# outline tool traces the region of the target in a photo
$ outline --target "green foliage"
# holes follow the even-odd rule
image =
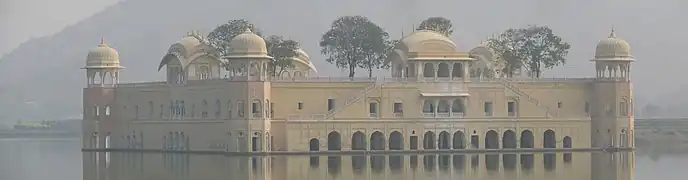
[[[300,47],[299,43],[295,41],[291,40],[284,40],[283,36],[272,35],[265,39],[269,55],[273,57],[274,61],[271,61],[270,72],[273,76],[277,76],[282,74],[286,69],[294,67],[292,58],[298,56],[297,51]]]
[[[569,44],[565,42],[559,37],[555,35],[551,29],[545,26],[531,26],[525,29],[524,50],[526,53],[526,59],[525,59],[530,70],[529,73],[530,76],[540,77],[543,69],[550,69],[556,66],[565,64],[566,57],[570,48]]]
[[[519,37],[520,29],[508,29],[497,36],[489,38],[487,41],[487,46],[495,53],[506,65],[502,71],[507,77],[512,77],[521,69],[522,65],[521,59],[524,59],[524,54],[522,51],[522,42],[514,37]]]
[[[453,32],[451,20],[447,19],[443,17],[431,17],[427,19],[422,21],[418,28],[418,29],[429,30],[435,31],[448,37],[450,37]]]
[[[499,35],[499,36],[488,39],[488,47],[492,49],[499,56],[505,60],[507,65],[504,71],[507,76],[513,76],[515,71],[520,70],[520,68],[525,67],[531,77],[540,77],[543,69],[550,69],[556,66],[565,64],[565,59],[571,46],[554,34],[552,30],[546,26],[540,26],[532,25],[525,28],[515,29],[509,29]]]
[[[340,68],[347,68],[349,73],[348,77],[355,77],[355,68],[360,67],[369,69],[369,76],[372,76],[372,70],[385,67],[383,62],[386,57],[388,48],[388,33],[365,17],[361,16],[343,16],[333,21],[330,29],[323,35],[319,44],[321,48],[321,53],[327,56],[326,61],[334,64]]]
[[[281,36],[273,35],[265,38],[268,54],[275,59],[271,62],[270,73],[274,76],[280,74],[288,68],[294,67],[291,58],[297,55],[297,51],[300,47],[298,42],[291,40],[286,40]],[[215,28],[212,32],[208,34],[207,38],[211,46],[218,49],[222,54],[224,56],[229,55],[231,49],[230,44],[231,40],[236,36],[244,32],[248,28],[254,33],[262,37],[262,33],[256,26],[244,19],[240,19],[236,20],[232,20]],[[226,68],[226,62],[223,66]]]
[[[211,46],[218,49],[224,57],[231,51],[230,45],[230,41],[236,36],[244,32],[248,28],[257,35],[261,36],[262,32],[255,26],[246,20],[242,19],[238,19],[236,20],[232,20],[228,21],[228,23],[220,25],[207,35],[207,38]]]

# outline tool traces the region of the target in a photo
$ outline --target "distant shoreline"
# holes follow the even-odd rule
[[[80,138],[80,133],[76,132],[65,131],[47,130],[0,130],[0,139],[30,139],[53,138]]]

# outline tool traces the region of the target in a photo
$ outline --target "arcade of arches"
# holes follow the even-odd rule
[[[557,148],[557,144],[561,142],[561,148],[573,148],[572,137],[566,136],[558,141],[554,130],[548,129],[542,135],[542,142],[539,143],[535,142],[535,134],[530,130],[524,130],[519,133],[512,130],[507,130],[500,134],[494,130],[490,130],[482,135],[478,134],[474,131],[471,135],[467,136],[464,132],[460,131],[451,132],[445,131],[436,132],[432,131],[427,131],[420,137],[413,132],[407,139],[398,131],[393,131],[387,136],[383,133],[379,131],[375,131],[368,136],[361,131],[357,131],[348,138],[343,137],[338,131],[331,131],[327,136],[326,143],[321,143],[318,138],[313,138],[309,140],[309,151],[320,151],[322,146],[322,150],[335,151],[342,151],[342,141],[349,141],[351,145],[351,150],[405,150],[405,146],[412,150],[421,149],[463,149],[470,148],[474,149],[479,148],[480,141],[484,141],[484,149],[533,148]]]

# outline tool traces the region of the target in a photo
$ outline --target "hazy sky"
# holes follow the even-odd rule
[[[94,14],[115,3],[123,0],[0,0],[0,56],[9,52],[20,44],[34,37],[39,37],[52,34],[57,32],[68,25],[75,23]]]

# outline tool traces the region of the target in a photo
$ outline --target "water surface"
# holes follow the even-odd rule
[[[611,179],[626,180],[652,180],[656,179],[671,180],[684,180],[688,175],[688,155],[659,155],[649,156],[633,153],[570,153],[544,154],[540,153],[519,155],[511,154],[422,155],[378,156],[312,156],[238,157],[229,157],[214,155],[151,154],[133,153],[83,153],[79,151],[80,143],[78,139],[64,140],[52,139],[0,139],[0,172],[3,180],[145,180],[154,179],[177,180],[190,180],[194,179],[213,180],[242,179],[299,180],[308,179],[319,180],[323,179],[342,180],[377,179],[399,180],[403,179],[416,180],[483,179],[487,180],[536,179],[607,180]]]

